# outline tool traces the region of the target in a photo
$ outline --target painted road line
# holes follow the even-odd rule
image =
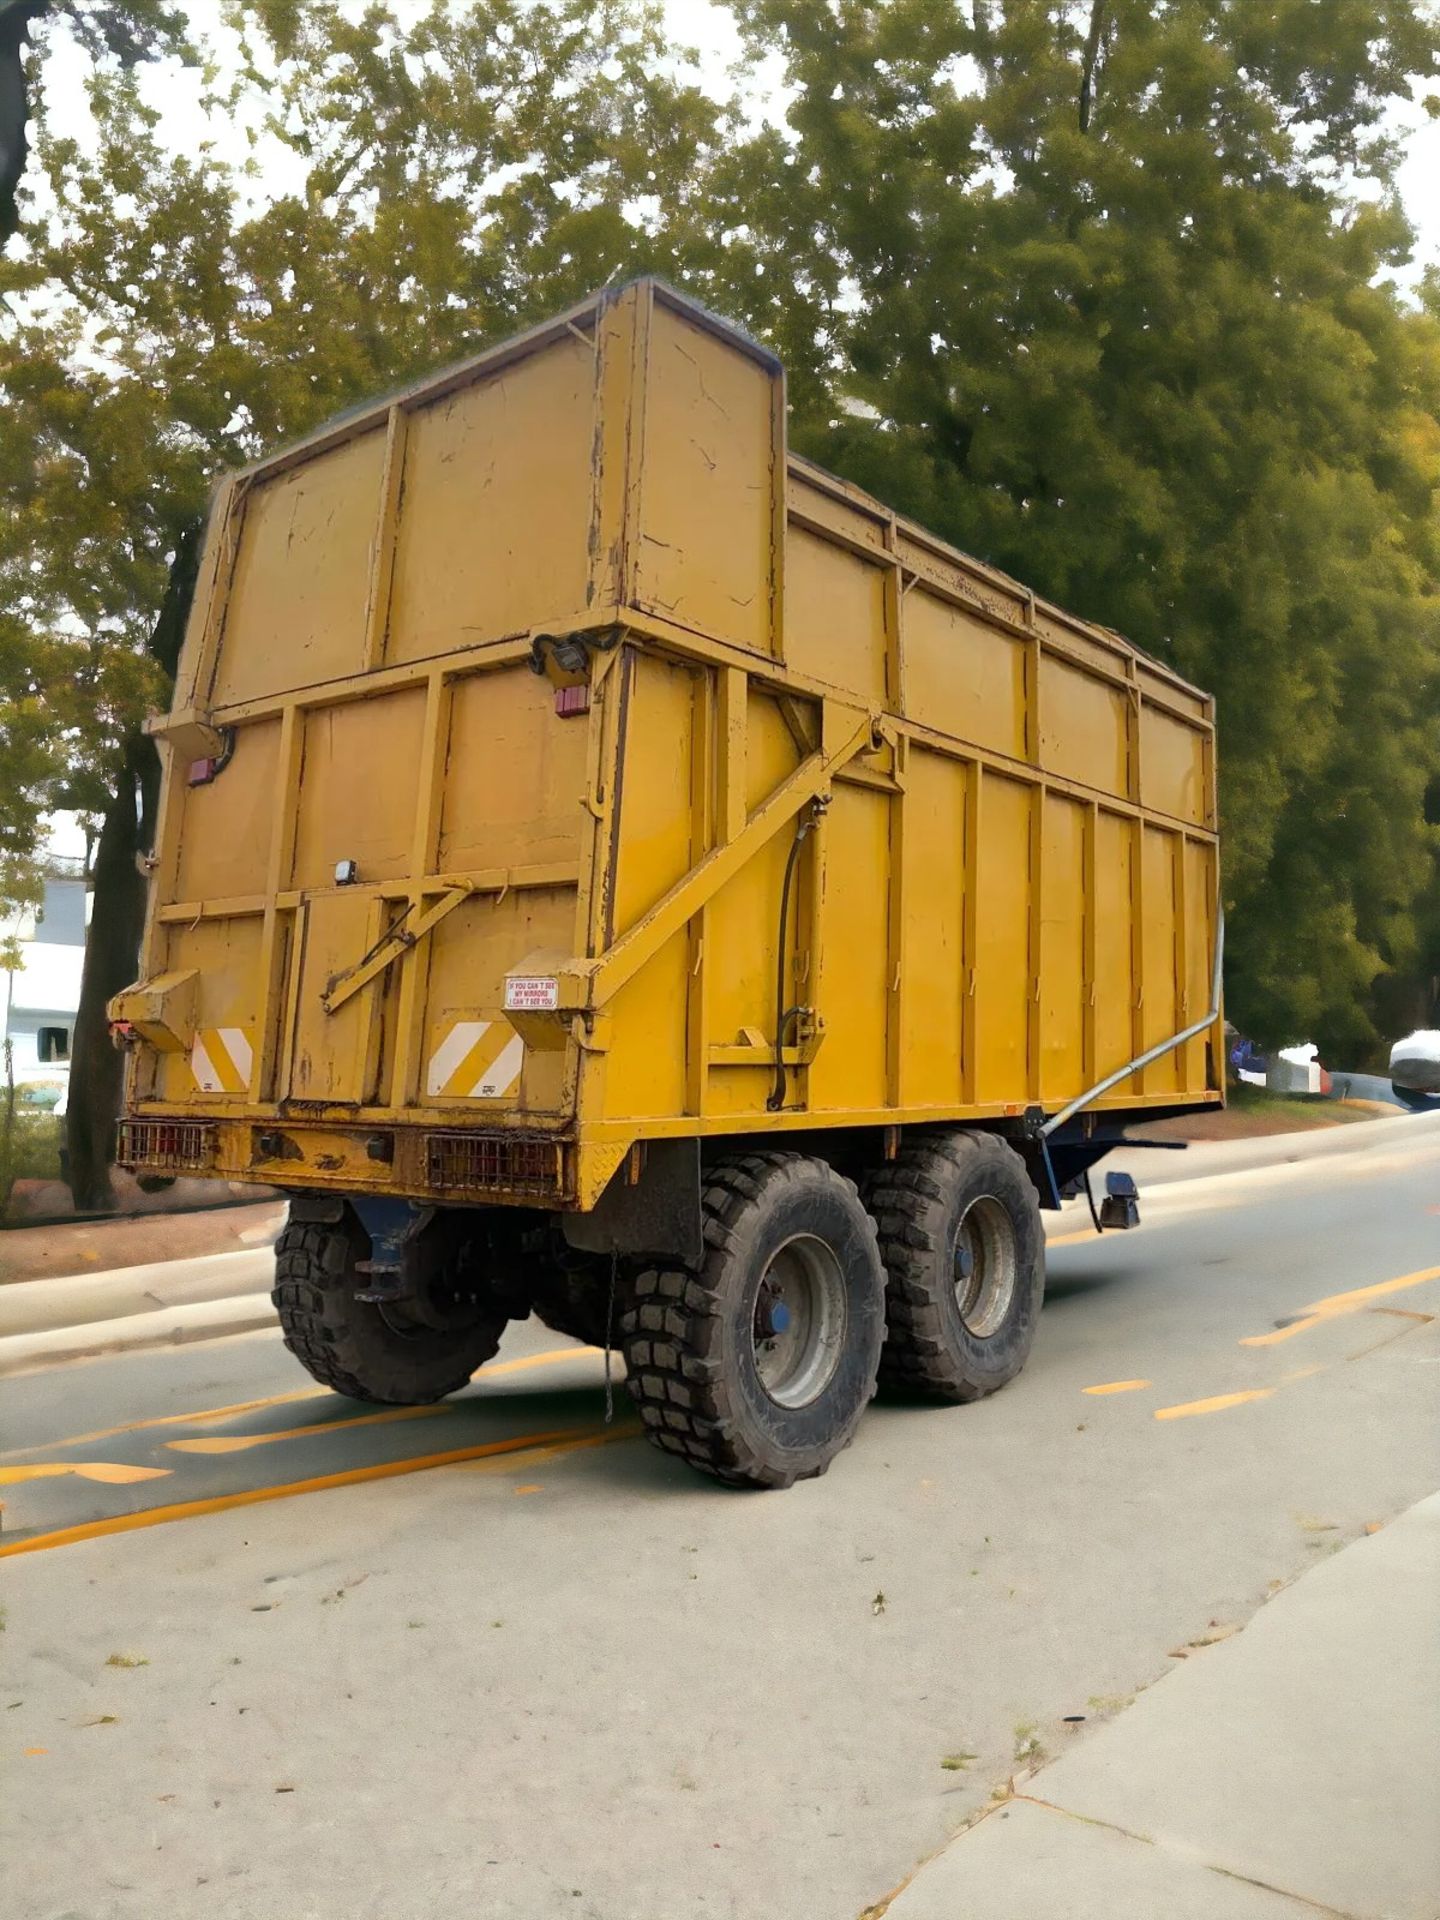
[[[17,1454],[40,1452],[73,1445],[86,1445],[131,1433],[174,1424],[211,1424],[266,1408],[331,1395],[332,1389],[317,1386],[310,1388],[200,1411],[145,1418],[74,1436],[69,1436],[30,1447],[12,1449],[1,1457],[9,1458]]]
[[[1133,1379],[1093,1385],[1082,1390],[1086,1395],[1097,1396],[1110,1395],[1149,1388],[1153,1383],[1147,1379]]]
[[[377,1412],[287,1429],[250,1434],[165,1441],[166,1449],[190,1454],[213,1455],[231,1454],[279,1442],[320,1437],[339,1431],[449,1414],[456,1410],[453,1401],[425,1405],[392,1407]]]
[[[71,1476],[106,1485],[124,1485],[169,1476],[173,1470],[111,1462],[59,1463],[54,1462],[12,1466],[0,1468],[0,1486],[21,1484],[44,1478]]]
[[[1440,1265],[1328,1297],[1301,1310],[1301,1314],[1284,1325],[1261,1335],[1244,1337],[1237,1343],[1245,1347],[1264,1347],[1279,1344],[1329,1320],[1361,1310],[1378,1298],[1432,1281],[1440,1277]]]
[[[1047,1237],[1044,1244],[1048,1248],[1088,1241],[1098,1240],[1101,1236],[1092,1226],[1085,1229]]]
[[[578,1443],[605,1429],[560,1430],[511,1437],[466,1448],[361,1467],[288,1483],[256,1488],[114,1516],[0,1544],[0,1558],[53,1549],[119,1533],[222,1512],[241,1507],[431,1470],[497,1455],[522,1453],[574,1439]]]
[[[500,1459],[488,1459],[461,1464],[458,1470],[475,1473],[490,1473],[525,1469],[584,1450],[593,1449],[618,1441],[641,1436],[645,1432],[642,1423],[626,1421],[573,1440],[537,1447],[532,1451]]]
[[[485,1368],[478,1377],[482,1386],[486,1380],[501,1375],[511,1374],[571,1359],[590,1357],[603,1358],[603,1349],[593,1346],[574,1345],[562,1350],[550,1350],[537,1354],[519,1357],[513,1360]]]
[[[285,1405],[317,1398],[335,1398],[332,1388],[316,1386],[204,1410],[140,1419],[103,1429],[8,1451],[0,1455],[4,1459],[76,1445],[87,1445],[126,1434],[177,1424],[203,1425],[216,1423],[273,1406]],[[600,1348],[572,1345],[562,1350],[548,1350],[487,1366],[478,1377],[482,1385],[489,1379],[567,1360],[601,1355]]]
[[[1171,1420],[1207,1414],[1270,1397],[1277,1389],[1271,1387],[1229,1393],[1155,1410],[1152,1418],[1158,1420]]]

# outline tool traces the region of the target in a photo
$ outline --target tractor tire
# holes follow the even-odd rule
[[[880,1368],[880,1382],[952,1404],[972,1402],[996,1391],[1020,1373],[1033,1342],[1044,1292],[1044,1239],[1036,1190],[1018,1153],[996,1135],[968,1130],[934,1134],[902,1147],[897,1159],[874,1172],[865,1183],[865,1199],[878,1224],[881,1257],[887,1274],[887,1337]]]
[[[287,1347],[316,1380],[348,1398],[381,1404],[420,1405],[437,1401],[465,1386],[477,1369],[497,1351],[507,1318],[479,1304],[470,1323],[445,1332],[406,1320],[400,1308],[358,1300],[355,1293],[365,1277],[356,1272],[356,1262],[369,1254],[369,1240],[349,1215],[337,1225],[292,1220],[282,1232],[276,1246],[276,1284],[272,1293]]]
[[[727,1485],[780,1489],[823,1472],[849,1441],[874,1391],[884,1328],[884,1280],[872,1222],[853,1185],[822,1160],[791,1152],[760,1151],[730,1157],[705,1169],[703,1185],[704,1257],[697,1273],[680,1268],[643,1271],[630,1282],[620,1323],[629,1389],[653,1443]]]

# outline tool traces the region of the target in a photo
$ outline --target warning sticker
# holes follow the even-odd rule
[[[559,982],[554,976],[507,976],[504,1003],[506,1011],[545,1011],[558,1009]]]

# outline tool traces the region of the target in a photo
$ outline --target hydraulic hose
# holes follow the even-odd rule
[[[803,842],[815,824],[813,813],[800,824],[788,854],[781,889],[777,952],[776,999],[775,1077],[771,1093],[767,1100],[767,1111],[778,1111],[784,1106],[786,1077],[783,1055],[785,1032],[789,1022],[798,1011],[798,1007],[786,1007],[786,968],[789,900],[799,853]]]

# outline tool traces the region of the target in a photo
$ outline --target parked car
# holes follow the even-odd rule
[[[1440,1030],[1421,1029],[1396,1042],[1391,1050],[1389,1066],[1392,1088],[1403,1105],[1418,1109],[1425,1109],[1440,1104]]]
[[[68,1102],[68,1071],[57,1071],[54,1067],[16,1068],[14,1079],[17,1111],[46,1112],[64,1118]]]

